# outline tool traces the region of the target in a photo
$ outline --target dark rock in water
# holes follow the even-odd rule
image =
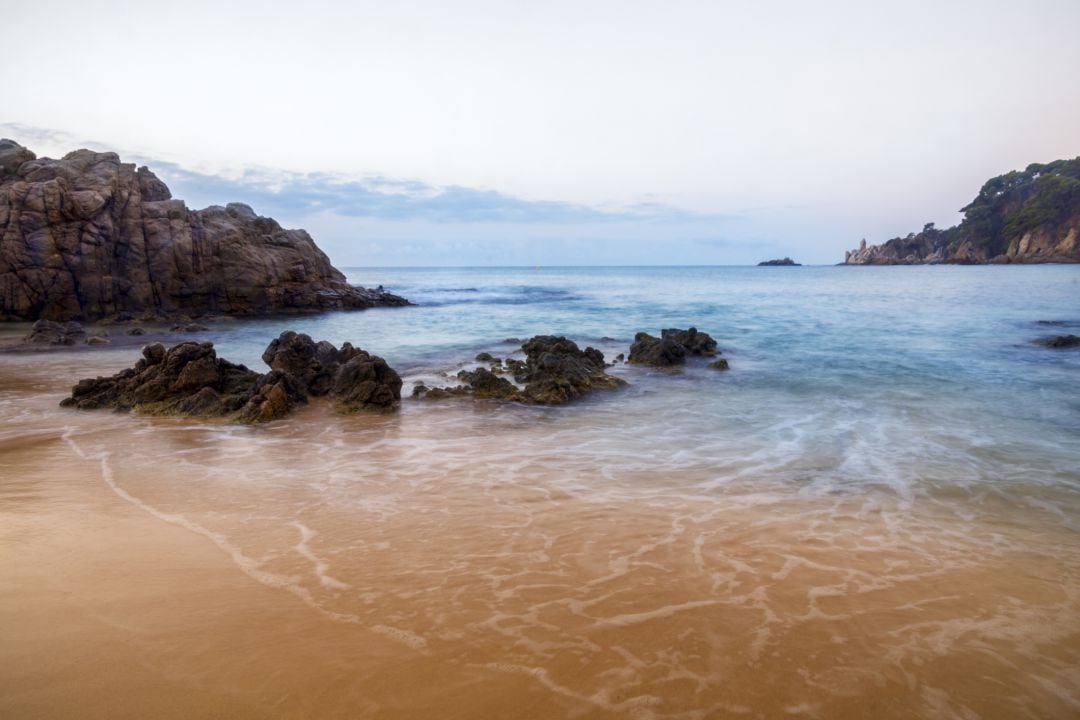
[[[680,344],[668,338],[658,338],[647,333],[641,332],[635,335],[635,339],[629,350],[628,362],[634,364],[640,364],[658,367],[668,367],[685,364],[686,349]]]
[[[295,379],[281,371],[274,370],[259,377],[254,386],[252,395],[238,414],[237,420],[249,423],[266,422],[284,417],[306,402],[306,397],[302,389]]]
[[[516,345],[520,345],[522,341],[520,338],[512,337],[503,339],[503,343]]]
[[[261,357],[272,369],[281,371],[291,376],[303,391],[314,396],[333,395],[340,410],[348,412],[364,409],[389,409],[400,399],[401,378],[381,357],[371,355],[345,342],[340,349],[325,341],[316,342],[308,335],[287,330],[269,344]]]
[[[1051,348],[1066,348],[1080,346],[1080,336],[1070,334],[1066,335],[1051,336],[1039,339],[1035,341],[1038,344]]]
[[[5,228],[0,249],[0,320],[90,320],[148,314],[174,319],[182,312],[197,316],[208,314],[251,315],[408,305],[406,300],[390,293],[350,286],[306,231],[283,229],[274,219],[260,216],[240,202],[192,211],[147,168],[121,162],[117,154],[78,150],[58,160],[39,157],[12,140],[0,140],[0,228]]]
[[[210,330],[207,326],[197,323],[187,323],[174,325],[169,329],[173,332],[200,332]]]
[[[485,352],[481,352],[475,356],[475,361],[480,362],[498,363],[502,360],[493,356],[489,353]]]
[[[782,259],[775,259],[759,262],[757,266],[801,266],[801,264],[794,261],[789,257],[785,257]]]
[[[80,323],[72,321],[61,323],[42,319],[34,323],[30,333],[25,339],[27,343],[46,345],[71,345],[80,344],[86,340],[86,331]]]
[[[160,343],[143,348],[143,357],[134,366],[113,376],[82,380],[73,388],[72,396],[62,401],[61,406],[83,409],[111,408],[118,410],[138,409],[142,413],[159,415],[178,414],[202,416],[222,416],[237,412],[253,397],[256,383],[261,376],[245,367],[217,358],[212,343],[185,342],[166,350]]]
[[[682,345],[689,355],[708,357],[717,354],[717,343],[711,336],[703,332],[699,332],[695,327],[691,327],[687,330],[673,329],[662,329],[662,338],[672,340]]]
[[[625,356],[623,353],[619,353],[619,354],[615,356],[614,361],[617,363],[621,363],[625,361]]]
[[[473,371],[460,371],[457,377],[471,387],[474,397],[494,399],[522,399],[521,392],[518,387],[504,378],[498,376],[488,369],[480,368]]]
[[[103,345],[111,343],[106,337],[100,336],[90,336],[86,338],[86,345]]]
[[[228,417],[243,422],[264,422],[286,416],[308,401],[308,395],[331,395],[342,412],[393,408],[400,398],[401,378],[384,361],[346,343],[341,350],[326,342],[315,343],[309,337],[289,331],[273,341],[263,356],[272,367],[269,373],[260,374],[217,357],[212,343],[184,342],[167,349],[158,342],[143,348],[143,357],[135,366],[110,377],[81,380],[61,406],[83,409],[108,408],[159,415],[174,414],[209,417]]]
[[[363,410],[391,410],[400,399],[402,381],[398,374],[380,357],[371,355],[362,350],[356,350],[346,343],[341,352],[346,352],[346,348],[355,354],[336,371],[330,395],[336,400],[336,408],[342,412],[355,412]]]
[[[145,334],[145,330],[139,327],[132,327],[126,330],[126,334],[130,336],[141,336]]]
[[[709,357],[717,354],[717,345],[713,337],[692,327],[686,330],[676,329],[663,329],[660,338],[641,332],[636,334],[634,342],[630,348],[628,362],[656,367],[672,367],[685,364],[687,356]]]
[[[411,396],[414,398],[418,398],[422,396],[430,390],[425,384],[421,383],[417,383],[413,388]]]
[[[719,359],[708,364],[707,368],[718,370],[729,370],[729,365],[727,359]]]
[[[352,359],[358,352],[351,344],[345,343],[340,350],[330,343],[325,341],[316,342],[307,334],[285,331],[270,343],[262,355],[262,359],[270,368],[288,373],[296,379],[306,393],[317,396],[325,395],[330,392],[336,374],[342,365]]]
[[[526,360],[520,372],[515,374],[515,379],[525,384],[524,395],[528,402],[540,404],[560,404],[582,396],[597,389],[613,389],[625,384],[621,379],[607,374],[603,354],[594,348],[588,347],[583,351],[573,342],[561,336],[535,336],[523,344]]]
[[[533,404],[561,404],[580,397],[594,390],[615,388],[625,384],[621,379],[607,374],[603,354],[590,346],[583,351],[573,342],[564,337],[548,336],[535,336],[522,345],[526,355],[525,361],[509,358],[504,363],[521,387],[500,376],[495,369],[479,368],[473,371],[460,371],[457,378],[467,383],[451,388],[428,389],[424,395],[428,399],[468,396]]]

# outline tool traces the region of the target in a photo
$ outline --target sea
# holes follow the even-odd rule
[[[633,718],[809,717],[1068,718],[1080,717],[1080,349],[1051,349],[1034,342],[1047,335],[1080,334],[1080,266],[941,266],[902,267],[658,267],[346,268],[349,282],[406,296],[412,307],[213,323],[206,334],[220,355],[260,370],[266,343],[288,328],[337,344],[347,341],[385,359],[405,380],[399,412],[342,416],[318,402],[287,419],[260,427],[60,409],[65,388],[82,376],[115,372],[135,362],[137,347],[0,357],[0,459],[23,471],[5,478],[0,514],[30,525],[92,486],[155,523],[177,527],[213,549],[243,580],[288,598],[297,607],[289,625],[306,638],[357,638],[351,650],[304,651],[313,678],[291,693],[243,675],[228,678],[248,695],[253,716]],[[536,334],[561,335],[601,351],[627,385],[559,407],[411,398],[414,385],[452,385],[479,353],[521,358],[520,342]],[[693,359],[676,372],[619,363],[637,333],[691,327],[711,334],[731,369],[719,372]],[[199,625],[152,657],[164,666],[213,642],[214,627]],[[285,657],[288,643],[265,626],[231,660]],[[45,470],[65,464],[83,469],[60,480]]]

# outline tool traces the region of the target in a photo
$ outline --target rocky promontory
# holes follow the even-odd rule
[[[921,232],[891,239],[880,245],[867,245],[864,238],[857,249],[846,252],[844,264],[853,265],[1032,263],[1080,263],[1080,158],[1043,164],[1031,164],[1022,172],[1014,171],[987,181],[974,201],[960,210],[966,214],[960,225],[941,231],[931,223],[926,224]]]
[[[775,259],[763,261],[758,263],[758,266],[801,266],[801,263],[797,263],[789,257],[785,257],[781,259]]]
[[[274,219],[258,216],[249,206],[237,202],[193,211],[147,168],[121,162],[116,153],[77,150],[58,160],[41,158],[12,140],[0,140],[0,320],[89,321],[130,316],[225,315],[244,316],[407,305],[407,300],[389,293],[351,286],[304,230],[284,230]]]

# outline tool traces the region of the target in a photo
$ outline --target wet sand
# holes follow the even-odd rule
[[[227,717],[518,718],[910,717],[1071,718],[1080,713],[1080,542],[1060,514],[1076,502],[1069,485],[965,488],[931,485],[911,495],[876,484],[818,492],[716,469],[678,452],[655,458],[629,440],[589,429],[618,419],[601,405],[558,414],[481,406],[406,406],[399,415],[341,418],[316,405],[287,421],[262,429],[61,410],[55,406],[75,366],[61,357],[5,359],[0,391],[7,419],[0,431],[0,716],[23,718]]]

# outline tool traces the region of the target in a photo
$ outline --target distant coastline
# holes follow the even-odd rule
[[[868,245],[864,238],[858,248],[845,253],[844,265],[859,265],[1062,263],[1080,263],[1080,157],[1069,160],[1060,160],[1045,164],[1031,164],[1023,171],[1014,171],[988,180],[973,201],[960,210],[966,214],[960,225],[944,230],[937,229],[933,223],[927,223],[921,232],[895,238],[878,245]]]

